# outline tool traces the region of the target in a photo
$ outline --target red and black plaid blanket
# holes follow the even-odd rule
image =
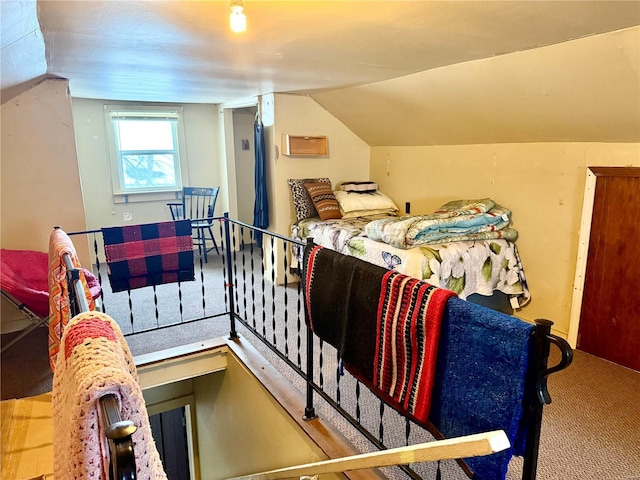
[[[112,292],[117,292],[161,284],[194,280],[194,262],[192,233],[190,220],[176,221],[118,227],[103,228],[102,230]]]
[[[393,407],[421,422],[426,421],[429,411],[434,380],[441,321],[447,299],[456,294],[450,291],[438,288],[416,279],[322,247],[308,245],[305,250],[304,269],[307,319],[314,333],[337,349],[346,369]]]

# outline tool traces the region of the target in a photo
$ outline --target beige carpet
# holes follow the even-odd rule
[[[573,363],[569,368],[551,376],[548,385],[553,402],[544,409],[538,472],[538,479],[623,480],[640,478],[640,373],[625,368],[580,351],[576,351]]]

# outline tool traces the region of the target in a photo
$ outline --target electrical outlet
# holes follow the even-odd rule
[[[123,215],[123,221],[127,222],[128,221],[132,221],[133,217],[132,213],[130,212],[124,212]]]

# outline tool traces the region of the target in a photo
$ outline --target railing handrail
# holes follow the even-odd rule
[[[441,460],[446,460],[488,455],[502,451],[510,447],[509,440],[503,429],[489,432],[441,440],[374,452],[294,466],[226,479],[230,480],[281,480],[323,474],[339,473],[354,470],[367,469]]]
[[[210,217],[199,219],[192,219],[192,221],[210,221],[212,222],[216,221],[223,222],[228,221],[237,225],[272,236],[279,239],[288,241],[288,242],[302,246],[305,246],[306,242],[296,239],[265,229],[257,227],[241,221],[230,218],[226,212],[223,216]],[[67,232],[68,236],[80,235],[97,234],[102,232],[102,229],[90,229],[90,230]]]
[[[105,432],[109,449],[109,466],[110,478],[117,480],[135,480],[137,476],[136,469],[136,464],[132,434],[139,428],[131,421],[122,419],[118,403],[115,395],[107,392],[98,399],[102,414]],[[69,292],[68,294],[71,307],[71,312],[73,316],[90,311],[85,291],[85,284],[79,275],[80,269],[75,267],[70,254],[65,252],[61,256],[68,274],[67,283]]]

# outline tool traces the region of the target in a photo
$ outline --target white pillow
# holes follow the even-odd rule
[[[343,215],[355,211],[378,210],[382,210],[389,209],[397,211],[398,209],[394,202],[388,197],[380,191],[365,193],[346,192],[338,190],[334,192],[334,194],[341,208]]]
[[[366,217],[374,217],[393,216],[397,216],[399,210],[395,209],[373,209],[371,210],[356,210],[349,212],[343,214],[342,218],[345,219],[349,218]]]

